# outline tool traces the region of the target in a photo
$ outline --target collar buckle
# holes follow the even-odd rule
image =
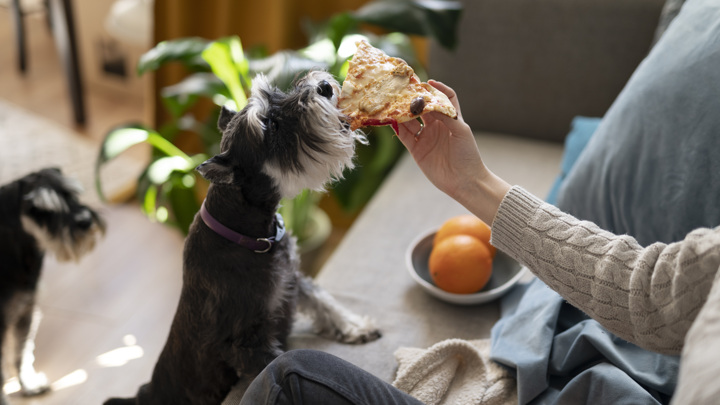
[[[259,242],[262,242],[267,243],[267,247],[265,249],[259,250],[254,250],[255,253],[263,254],[268,252],[272,247],[273,245],[273,241],[272,241],[268,238],[259,238],[255,239]]]

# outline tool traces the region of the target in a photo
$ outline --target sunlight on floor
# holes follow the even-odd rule
[[[7,380],[3,386],[3,390],[7,395],[20,391],[21,387],[19,381],[17,377],[12,377],[8,379]]]
[[[132,335],[126,335],[123,339],[124,347],[117,348],[96,356],[96,363],[102,367],[117,367],[125,365],[131,360],[141,358],[144,354],[143,348],[136,344],[136,338]]]
[[[78,369],[62,377],[50,385],[50,389],[53,391],[58,391],[70,387],[82,384],[88,380],[88,372],[82,369]],[[8,395],[21,391],[21,386],[17,377],[12,377],[7,380],[3,387],[3,391]]]
[[[88,377],[88,373],[82,369],[78,369],[63,377],[51,384],[51,391],[58,391],[70,387],[74,386],[79,385],[87,381]]]
[[[96,363],[101,367],[120,367],[135,359],[141,358],[144,354],[142,347],[138,346],[135,336],[131,335],[127,335],[123,337],[123,342],[125,346],[114,349],[99,355],[96,358]],[[51,391],[58,391],[70,387],[82,384],[88,380],[89,375],[87,371],[83,369],[78,369],[60,378],[51,384]],[[8,378],[3,387],[3,391],[8,395],[21,391],[21,386],[17,377]]]

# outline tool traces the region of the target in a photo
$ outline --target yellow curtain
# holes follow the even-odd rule
[[[265,46],[270,53],[283,49],[297,49],[307,45],[307,39],[303,33],[302,26],[304,20],[321,21],[340,11],[356,9],[369,0],[202,0],[156,0],[154,14],[154,43],[170,39],[193,36],[214,39],[230,35],[238,35],[246,49],[255,46]],[[164,120],[164,113],[158,96],[161,88],[178,82],[186,73],[181,67],[169,65],[163,68],[154,75],[151,87],[153,103],[148,103],[153,110],[148,115],[154,119],[156,126]]]

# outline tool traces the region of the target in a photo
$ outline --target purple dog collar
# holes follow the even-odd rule
[[[200,210],[201,218],[208,227],[221,236],[235,243],[251,250],[257,253],[266,253],[272,248],[274,244],[281,241],[285,233],[284,222],[282,216],[277,212],[275,216],[276,230],[276,235],[266,238],[253,238],[238,233],[225,226],[212,216],[207,210],[203,202]]]

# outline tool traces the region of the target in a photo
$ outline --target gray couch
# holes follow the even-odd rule
[[[479,145],[488,167],[512,184],[518,184],[539,196],[546,195],[559,171],[564,138],[575,115],[602,116],[651,46],[663,2],[658,0],[464,0],[465,10],[460,30],[461,44],[454,54],[431,45],[429,75],[447,83],[458,91],[465,119],[477,132]],[[401,346],[425,348],[448,338],[474,339],[487,338],[501,313],[497,302],[473,306],[458,306],[443,302],[429,295],[412,280],[406,269],[405,252],[417,235],[440,225],[448,217],[466,212],[464,208],[434,188],[424,177],[409,157],[405,156],[360,216],[317,277],[317,281],[339,300],[355,311],[375,318],[383,332],[383,338],[369,344],[354,346],[341,344],[314,336],[307,322],[299,320],[290,339],[291,348],[312,348],[332,353],[351,362],[389,382],[393,380],[397,366],[393,353]]]
[[[510,134],[539,139],[562,141],[572,118],[577,115],[602,116],[621,90],[634,70],[650,49],[663,5],[663,0],[463,0],[464,14],[460,29],[460,45],[455,51],[446,51],[433,43],[429,63],[430,76],[449,84],[458,92],[466,121],[476,130]]]

